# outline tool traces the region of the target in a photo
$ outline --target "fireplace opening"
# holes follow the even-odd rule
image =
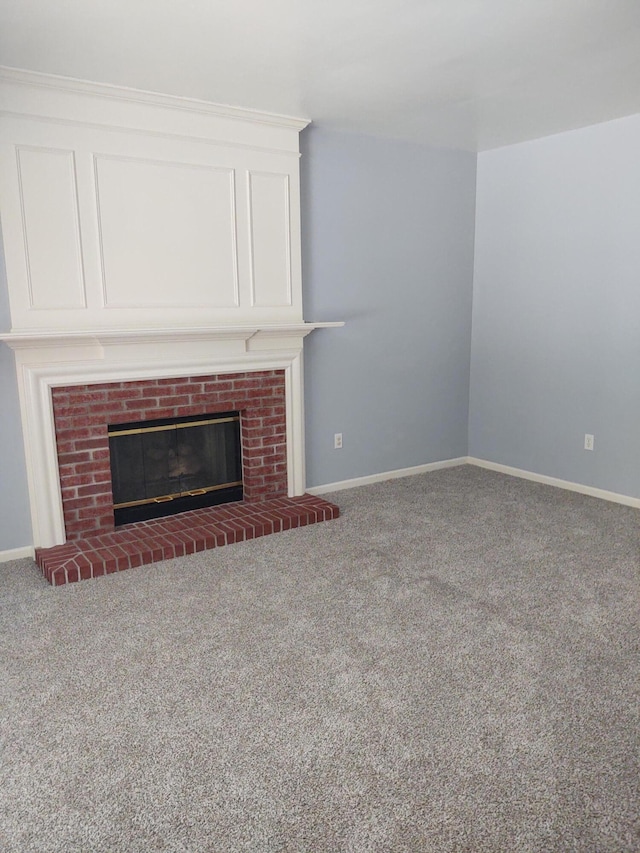
[[[239,411],[206,415],[131,422],[108,426],[108,432],[113,498],[114,522],[116,526],[243,499],[242,462]]]

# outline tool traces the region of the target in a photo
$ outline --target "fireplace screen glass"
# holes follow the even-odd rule
[[[242,499],[242,472],[239,412],[227,412],[222,414],[121,424],[109,427],[109,442],[115,518],[117,524],[165,515],[218,503]]]

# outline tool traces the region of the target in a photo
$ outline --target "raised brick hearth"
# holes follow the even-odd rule
[[[124,526],[113,532],[75,540],[60,546],[36,550],[36,560],[47,580],[54,585],[70,583],[189,554],[339,517],[339,508],[318,497],[304,495],[300,497],[276,499],[251,503],[242,502],[197,510],[174,516]]]
[[[52,402],[66,540],[64,545],[36,549],[36,560],[48,580],[56,585],[97,576],[337,517],[338,508],[310,495],[287,498],[287,471],[285,375],[281,369],[189,377],[52,387]],[[240,411],[244,497],[243,501],[115,528],[107,426],[119,423],[210,414],[231,410]]]

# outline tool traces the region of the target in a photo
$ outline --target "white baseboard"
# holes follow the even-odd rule
[[[347,480],[340,481],[319,486],[311,487],[306,490],[309,494],[320,495],[331,492],[363,486],[394,479],[462,465],[468,462],[467,456],[430,463],[389,471]]]
[[[34,550],[33,546],[24,546],[26,547],[0,551],[0,563],[1,563],[24,558],[34,558]]]
[[[472,465],[516,477],[556,487],[620,504],[640,509],[640,498],[633,497],[585,485],[508,466],[473,457],[467,457],[466,462]]]
[[[640,498],[633,497],[525,470],[473,457],[466,456],[402,469],[394,470],[308,488],[307,492],[314,495],[319,495],[417,474],[468,464],[516,477],[556,487],[620,504],[640,509]]]

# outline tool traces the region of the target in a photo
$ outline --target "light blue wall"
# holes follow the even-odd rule
[[[0,386],[1,390],[0,421],[0,551],[32,545],[32,537],[24,452],[15,366],[13,353],[4,343],[0,343]],[[0,330],[5,331],[10,330],[10,320],[3,249],[0,234]]]
[[[304,309],[306,321],[345,320],[347,324],[343,329],[313,332],[305,341],[307,485],[319,485],[466,455],[467,440],[476,160],[475,154],[436,149],[380,138],[328,132],[312,126],[302,134],[302,213]],[[343,433],[343,450],[333,450],[333,435]]]
[[[640,494],[640,116],[635,116],[479,155],[469,445],[472,456],[636,497]],[[583,451],[584,433],[595,434],[595,451]]]

